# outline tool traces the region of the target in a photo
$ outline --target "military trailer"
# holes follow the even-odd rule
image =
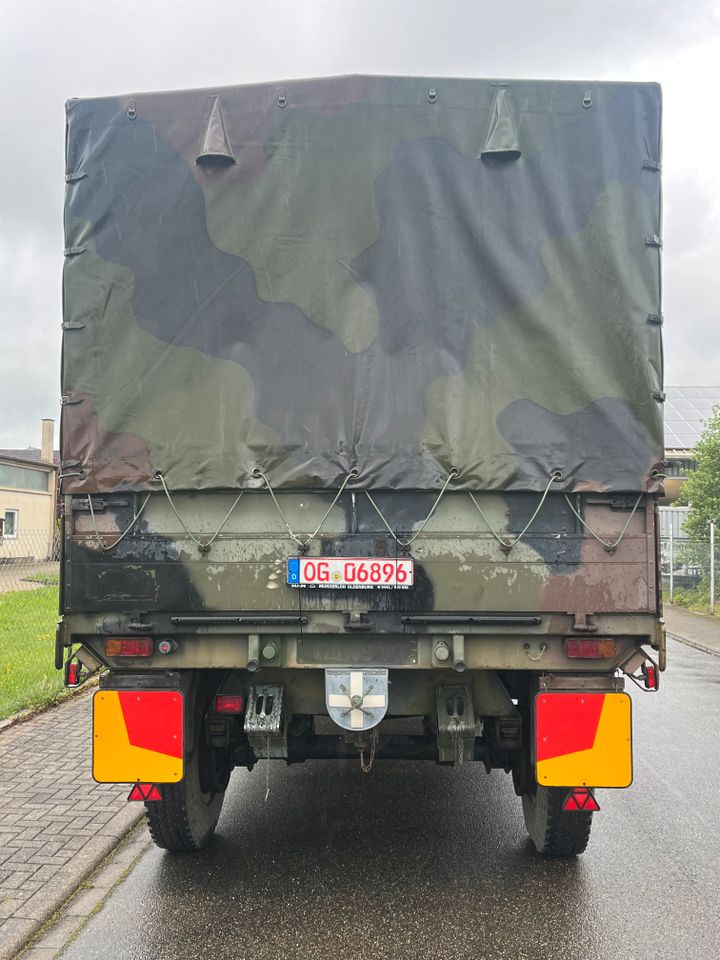
[[[510,773],[538,852],[569,857],[585,850],[599,788],[627,788],[632,779],[630,683],[654,691],[665,665],[655,501],[663,482],[661,300],[660,90],[655,84],[379,77],[363,76],[82,100],[67,104],[62,451],[64,539],[56,662],[71,687],[100,671],[94,702],[93,775],[100,782],[129,783],[131,799],[144,800],[152,839],[171,852],[202,848],[214,832],[232,770],[265,761],[350,760],[369,773],[380,761],[409,758],[454,766],[475,762]]]

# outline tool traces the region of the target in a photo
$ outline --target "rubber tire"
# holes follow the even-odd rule
[[[151,837],[156,846],[174,853],[197,851],[207,846],[213,836],[223,805],[225,790],[203,790],[202,780],[206,779],[203,766],[214,761],[213,749],[206,741],[204,735],[204,723],[200,722],[195,724],[196,736],[192,759],[186,760],[183,780],[175,784],[164,784],[160,788],[164,799],[145,803],[147,823]]]
[[[551,857],[566,858],[577,856],[585,851],[589,840],[592,821],[592,812],[579,811],[565,812],[561,808],[568,792],[567,788],[537,786],[537,793],[522,795],[522,802],[525,824],[531,839],[540,854]]]

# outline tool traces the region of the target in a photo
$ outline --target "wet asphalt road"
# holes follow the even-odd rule
[[[670,640],[669,665],[660,693],[634,696],[635,782],[628,791],[601,791],[588,852],[574,862],[539,859],[526,839],[520,806],[508,776],[496,771],[489,777],[475,763],[456,770],[417,763],[381,763],[366,777],[355,764],[312,762],[287,769],[277,762],[269,768],[270,796],[265,804],[265,769],[234,773],[215,843],[200,855],[173,857],[152,847],[63,956],[63,960],[143,960],[253,958],[448,960],[507,958],[514,960],[617,960],[716,960],[720,952],[720,660]]]

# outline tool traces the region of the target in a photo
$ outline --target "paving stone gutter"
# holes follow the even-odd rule
[[[44,712],[0,729],[0,960],[10,960],[59,909],[140,819],[144,810],[142,804],[127,804],[127,785],[96,785],[91,776],[92,733],[91,728],[92,691],[86,691]]]

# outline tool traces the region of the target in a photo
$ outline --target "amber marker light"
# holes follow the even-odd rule
[[[153,640],[149,637],[125,637],[121,638],[108,638],[105,642],[105,654],[109,657],[147,657],[152,655],[153,651]]]
[[[565,641],[565,653],[568,658],[577,659],[602,659],[615,657],[616,652],[616,645],[615,640],[611,639],[587,638],[567,638]]]

